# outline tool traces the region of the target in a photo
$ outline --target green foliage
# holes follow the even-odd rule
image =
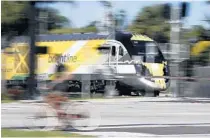
[[[130,27],[129,25],[129,30],[132,32],[138,33],[145,34],[151,37],[155,38],[163,38],[167,40],[169,40],[170,28],[170,26],[163,17],[162,12],[163,14],[163,6],[161,5],[155,5],[157,6],[152,6],[143,8],[143,9],[138,15],[134,21]]]
[[[84,33],[93,32],[97,32],[97,31],[96,27],[92,26],[88,27],[80,28],[68,28],[54,29],[49,31],[50,34],[63,34],[78,33]]]
[[[2,7],[1,5],[2,10],[1,14],[2,20],[2,35],[17,35],[22,33],[26,31],[27,27],[27,21],[28,23],[27,14],[27,10],[29,5],[28,2],[10,1],[2,1]]]
[[[20,19],[23,18],[23,17],[25,13],[25,9],[28,5],[28,2],[24,2],[10,1],[3,1],[1,2],[2,4],[1,20],[2,24],[7,24],[15,22]]]
[[[45,23],[49,24],[47,25],[48,27],[47,29],[49,30],[63,27],[64,26],[69,23],[69,20],[64,16],[60,15],[59,11],[55,9],[51,8],[39,8],[38,10],[37,8],[37,13],[41,13],[45,15],[46,16]],[[38,22],[43,22],[42,20]]]
[[[16,35],[27,35],[28,31],[29,23],[28,15],[30,14],[29,2],[9,1],[3,1],[2,4],[2,34],[5,35],[9,35],[11,32],[11,36]],[[38,16],[40,12],[45,14],[46,15],[47,15],[44,20],[44,21],[47,25],[47,28],[45,29],[52,30],[50,29],[60,28],[64,26],[69,23],[68,19],[60,14],[58,11],[52,8],[44,8],[36,7],[36,11],[37,15]],[[43,18],[42,20],[39,20],[39,22],[43,22]]]
[[[1,92],[1,100],[11,100],[11,98],[7,92],[3,92],[2,94]]]
[[[48,33],[53,34],[64,34],[79,33],[84,33],[93,32],[97,32],[97,28],[96,27],[97,21],[94,21],[90,22],[87,26],[80,28],[63,28],[53,29],[48,32]]]
[[[190,29],[186,31],[183,31],[183,38],[187,40],[189,39],[198,38],[202,36],[202,34],[204,34],[206,30],[205,29],[204,27],[200,25],[195,25],[197,26],[194,26]]]
[[[138,14],[136,18],[130,26],[129,26],[128,30],[134,33],[138,33],[145,34],[151,37],[157,41],[167,42],[169,41],[170,33],[170,25],[166,20],[163,16],[164,6],[162,5],[156,5],[154,6],[149,6],[142,9]],[[183,38],[187,40],[191,38],[197,38],[201,36],[205,31],[204,27],[199,25],[198,25],[188,29],[182,30],[182,34]],[[207,16],[206,18],[208,22],[210,18]]]
[[[145,34],[153,38],[160,38],[160,37],[165,39],[166,40],[164,41],[169,40],[170,28],[170,27],[169,23],[167,23],[162,14],[164,9],[163,5],[154,5],[156,6],[151,6],[145,7],[139,12],[136,18],[133,22],[131,26],[129,26],[128,30],[134,33],[138,33]]]

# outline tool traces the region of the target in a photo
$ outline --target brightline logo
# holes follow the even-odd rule
[[[49,63],[62,62],[60,63],[71,62],[76,62],[77,60],[77,56],[72,56],[69,54],[64,55],[60,56],[58,55],[50,54],[48,60]]]

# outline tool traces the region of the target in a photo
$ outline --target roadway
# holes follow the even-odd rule
[[[138,98],[117,99],[99,100],[91,100],[92,104],[93,102],[96,110],[100,111],[101,117],[100,127],[90,132],[74,132],[76,133],[87,134],[99,136],[104,137],[210,137],[210,99],[175,98],[155,97],[143,97]],[[2,128],[24,128],[25,125],[23,119],[25,114],[32,112],[33,108],[32,105],[25,103],[15,103],[11,104],[2,104]]]

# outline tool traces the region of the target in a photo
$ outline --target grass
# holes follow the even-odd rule
[[[5,137],[86,137],[84,138],[90,137],[92,138],[92,136],[82,135],[77,134],[73,133],[69,133],[58,131],[26,131],[22,130],[6,129],[2,129],[1,132],[2,135],[0,136]]]
[[[6,100],[1,100],[1,103],[8,103],[17,102],[17,100],[5,99]]]
[[[9,103],[17,101],[18,100],[13,100],[9,95],[7,92],[3,92],[2,94],[1,92],[1,103]]]

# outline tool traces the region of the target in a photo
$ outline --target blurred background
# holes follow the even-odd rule
[[[34,35],[85,33],[111,33],[116,30],[142,34],[146,35],[155,40],[158,44],[163,54],[170,64],[171,78],[171,86],[166,90],[168,95],[177,96],[210,97],[210,93],[208,90],[210,87],[210,31],[210,16],[209,12],[210,6],[210,1],[204,1],[178,2],[151,1],[147,2],[141,1],[83,1],[49,2],[51,1],[33,3],[25,1],[1,1],[1,47],[2,89],[2,98],[8,99],[8,93],[14,99],[25,99],[21,95],[32,85],[29,91],[34,91],[33,88],[36,84],[35,80],[33,76],[36,66],[31,63],[30,66],[25,65],[33,60],[33,55],[29,61],[30,54],[27,54],[27,50],[21,49],[15,51],[10,49],[12,43],[17,36],[30,36],[31,40],[35,39]],[[28,85],[27,77],[23,78],[13,78],[6,73],[14,71],[13,61],[20,67],[16,71],[20,73],[26,71],[32,76],[28,82],[35,82]],[[18,64],[23,61],[23,64],[19,65]],[[29,44],[33,45],[33,41]]]
[[[210,137],[210,59],[210,0],[196,1],[109,1],[78,1],[1,1],[1,105],[2,137],[32,137],[37,136],[41,137],[52,136],[84,137],[88,135],[104,137],[179,137]],[[55,115],[47,114],[52,110],[45,106],[44,96],[52,92],[53,81],[57,81],[57,76],[61,75],[65,77],[69,76],[63,73],[73,74],[73,79],[68,78],[54,86],[70,97],[67,103],[58,105],[67,107],[74,106],[74,111],[63,113],[68,115],[72,113],[79,112],[86,117],[92,114],[92,118],[99,126],[93,131],[79,131],[66,125],[74,125],[73,121],[84,120],[79,117],[71,118]],[[89,103],[95,106],[85,106],[78,110],[83,103]],[[84,119],[86,124],[78,123],[87,128],[86,122],[92,122]],[[79,101],[78,106],[70,104]],[[45,131],[49,126],[49,130],[60,130],[58,131]],[[41,131],[32,131],[34,127]],[[100,122],[96,121],[99,116]],[[96,116],[98,111],[100,115]]]

